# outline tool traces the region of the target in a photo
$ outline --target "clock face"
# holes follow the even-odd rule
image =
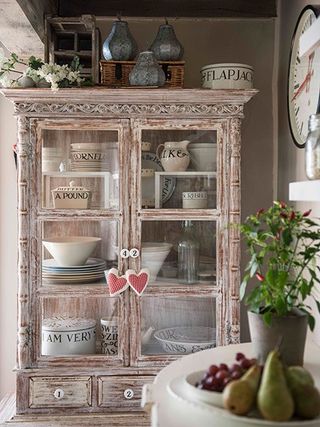
[[[289,67],[288,86],[288,102],[289,122],[291,131],[295,144],[300,148],[304,147],[308,132],[308,125],[309,115],[317,113],[320,87],[320,47],[314,50],[301,58],[299,56],[299,38],[311,25],[317,17],[313,8],[307,7],[302,12],[298,20],[295,32],[293,36]]]

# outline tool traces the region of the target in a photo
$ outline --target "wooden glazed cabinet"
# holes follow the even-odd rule
[[[145,327],[154,326],[152,316],[158,319],[158,328],[164,318],[179,318],[180,314],[174,313],[175,308],[193,326],[201,316],[207,324],[211,317],[205,318],[213,306],[217,346],[240,342],[239,279],[240,243],[238,229],[228,224],[240,222],[240,172],[241,122],[245,103],[255,95],[255,90],[218,90],[108,89],[94,88],[89,89],[64,89],[54,93],[47,89],[26,89],[2,90],[6,97],[13,101],[18,121],[18,247],[19,251],[18,274],[18,301],[19,305],[17,363],[17,421],[22,422],[39,417],[44,420],[68,420],[68,425],[100,425],[111,420],[113,425],[148,425],[148,419],[140,410],[141,389],[144,383],[152,382],[158,371],[177,357],[164,352],[142,350],[141,332]],[[122,248],[137,248],[141,251],[141,242],[150,235],[160,240],[160,235],[179,228],[184,219],[196,222],[199,230],[212,230],[211,242],[215,246],[216,279],[191,285],[180,283],[178,279],[163,279],[147,286],[141,298],[128,289],[118,297],[110,298],[104,279],[94,284],[67,284],[47,285],[42,281],[41,264],[44,255],[41,241],[44,235],[54,235],[60,232],[110,236],[111,244],[104,236],[100,255],[109,251],[111,246],[117,246],[117,255]],[[117,134],[119,167],[119,203],[112,209],[97,208],[84,210],[54,209],[43,205],[41,162],[41,144],[51,140],[66,147],[69,141],[76,142],[82,135],[86,143],[88,135],[98,142],[100,137],[112,139]],[[184,135],[211,135],[212,131],[216,135],[217,159],[215,207],[203,209],[182,209],[172,195],[172,206],[159,209],[142,206],[141,149],[141,140],[155,136],[154,144],[162,143],[165,136],[186,139]],[[41,322],[44,317],[66,312],[99,318],[112,311],[117,313],[119,338],[118,355],[112,356],[102,354],[47,356],[41,355]],[[123,275],[128,268],[140,269],[140,257],[123,259],[119,256],[117,266]]]

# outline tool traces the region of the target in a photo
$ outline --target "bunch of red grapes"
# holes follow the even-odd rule
[[[195,384],[195,387],[209,391],[222,392],[227,384],[231,381],[241,378],[244,373],[253,365],[257,363],[256,359],[247,359],[243,353],[238,352],[235,358],[237,363],[232,364],[229,368],[227,364],[223,363],[219,365],[211,365],[205,374],[201,382]]]

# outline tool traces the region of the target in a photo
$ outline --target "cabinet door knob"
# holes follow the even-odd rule
[[[125,248],[123,248],[120,253],[120,256],[123,258],[128,258],[130,256],[130,252],[129,249]]]
[[[132,248],[130,251],[130,257],[135,258],[139,257],[140,254],[139,249],[135,248]]]
[[[133,390],[129,388],[125,390],[124,393],[124,397],[129,400],[133,398],[134,394]]]
[[[58,400],[63,398],[64,396],[64,392],[63,390],[58,388],[58,389],[55,390],[54,393],[53,392],[55,398],[58,399]]]

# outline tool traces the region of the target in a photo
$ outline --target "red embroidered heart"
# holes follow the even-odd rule
[[[133,273],[129,274],[127,279],[130,285],[137,294],[140,295],[142,294],[148,284],[149,276],[146,272],[143,272],[138,275]]]
[[[128,286],[128,285],[127,281],[125,277],[119,277],[115,274],[113,273],[109,273],[107,277],[107,282],[109,286],[110,295],[113,295],[121,292],[125,290]]]

